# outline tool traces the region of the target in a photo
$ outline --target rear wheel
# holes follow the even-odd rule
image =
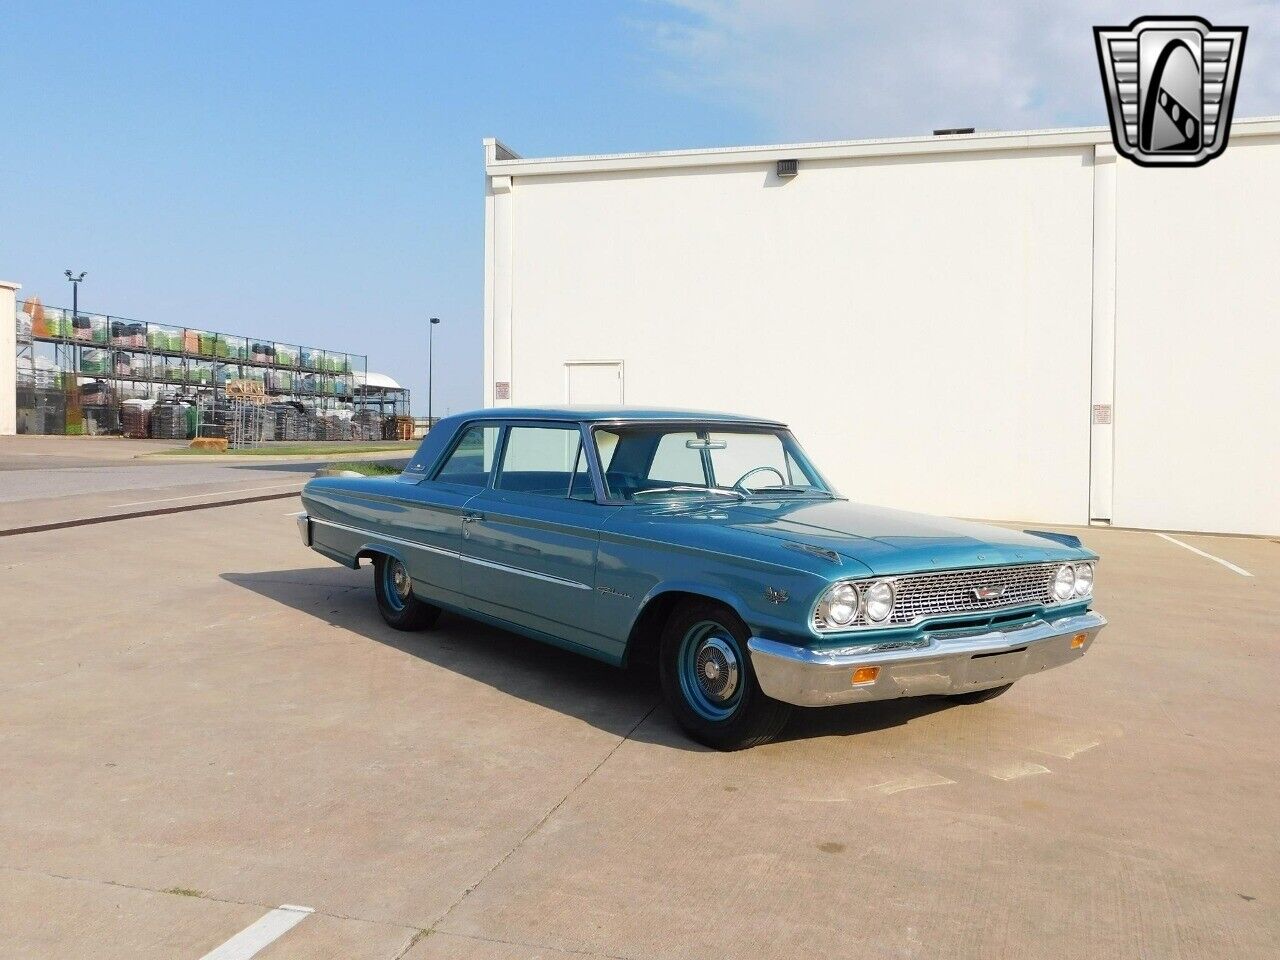
[[[695,601],[678,608],[665,625],[660,652],[660,677],[664,695],[679,725],[695,740],[720,750],[735,750],[766,743],[780,732],[792,710],[789,705],[766,696],[759,688],[747,649],[748,631],[737,616],[721,605],[708,601]]]
[[[1010,683],[995,687],[980,690],[948,695],[948,698],[956,702],[971,704],[984,702],[999,696],[1009,690],[1014,683]]]
[[[375,593],[379,610],[385,621],[395,629],[409,631],[432,627],[440,614],[440,608],[422,601],[413,595],[412,580],[403,562],[394,557],[383,554],[374,558]]]

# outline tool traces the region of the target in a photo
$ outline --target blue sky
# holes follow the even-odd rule
[[[5,229],[0,235],[0,274],[54,305],[70,301],[63,268],[89,271],[81,293],[83,309],[369,353],[370,365],[415,389],[415,412],[426,413],[426,316],[443,317],[436,341],[436,412],[479,404],[484,221],[481,137],[497,136],[526,156],[909,134],[944,125],[1014,128],[1105,122],[1089,26],[1162,11],[1161,4],[881,3],[734,0],[490,3],[363,3],[19,4],[6,9],[5,106],[10,125],[0,163]],[[1276,5],[1256,3],[1201,4],[1196,11],[1216,22],[1251,25],[1237,116],[1280,113]]]

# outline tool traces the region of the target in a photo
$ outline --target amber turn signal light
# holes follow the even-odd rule
[[[877,666],[864,666],[856,669],[852,675],[852,684],[855,685],[871,683],[877,680],[881,668]]]
[[[1077,649],[1083,646],[1086,640],[1086,634],[1082,633],[1078,633],[1072,637],[1070,645],[1072,649]]]

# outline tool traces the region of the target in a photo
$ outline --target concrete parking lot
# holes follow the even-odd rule
[[[1097,604],[1112,624],[1082,662],[1019,682],[1007,695],[979,706],[927,699],[801,713],[778,743],[738,754],[711,753],[681,737],[651,682],[448,615],[434,632],[402,635],[384,626],[373,605],[370,573],[333,566],[299,544],[287,499],[0,538],[0,957],[200,959],[285,903],[313,910],[256,955],[265,958],[649,958],[770,957],[1273,958],[1280,938],[1280,740],[1280,542],[1088,529],[1085,541],[1102,553]]]

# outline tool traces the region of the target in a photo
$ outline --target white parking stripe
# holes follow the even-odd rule
[[[313,908],[291,905],[283,905],[269,912],[256,922],[204,956],[201,960],[248,960],[302,921],[313,912]]]
[[[1187,550],[1217,563],[1242,576],[1253,577],[1251,573],[1236,565],[1165,534],[1161,533],[1155,533],[1158,537],[1182,547]]]
[[[249,488],[243,488],[219,491],[210,491],[184,496],[110,505],[114,507],[124,507],[176,501],[225,494],[234,494],[294,486],[296,482]]]

